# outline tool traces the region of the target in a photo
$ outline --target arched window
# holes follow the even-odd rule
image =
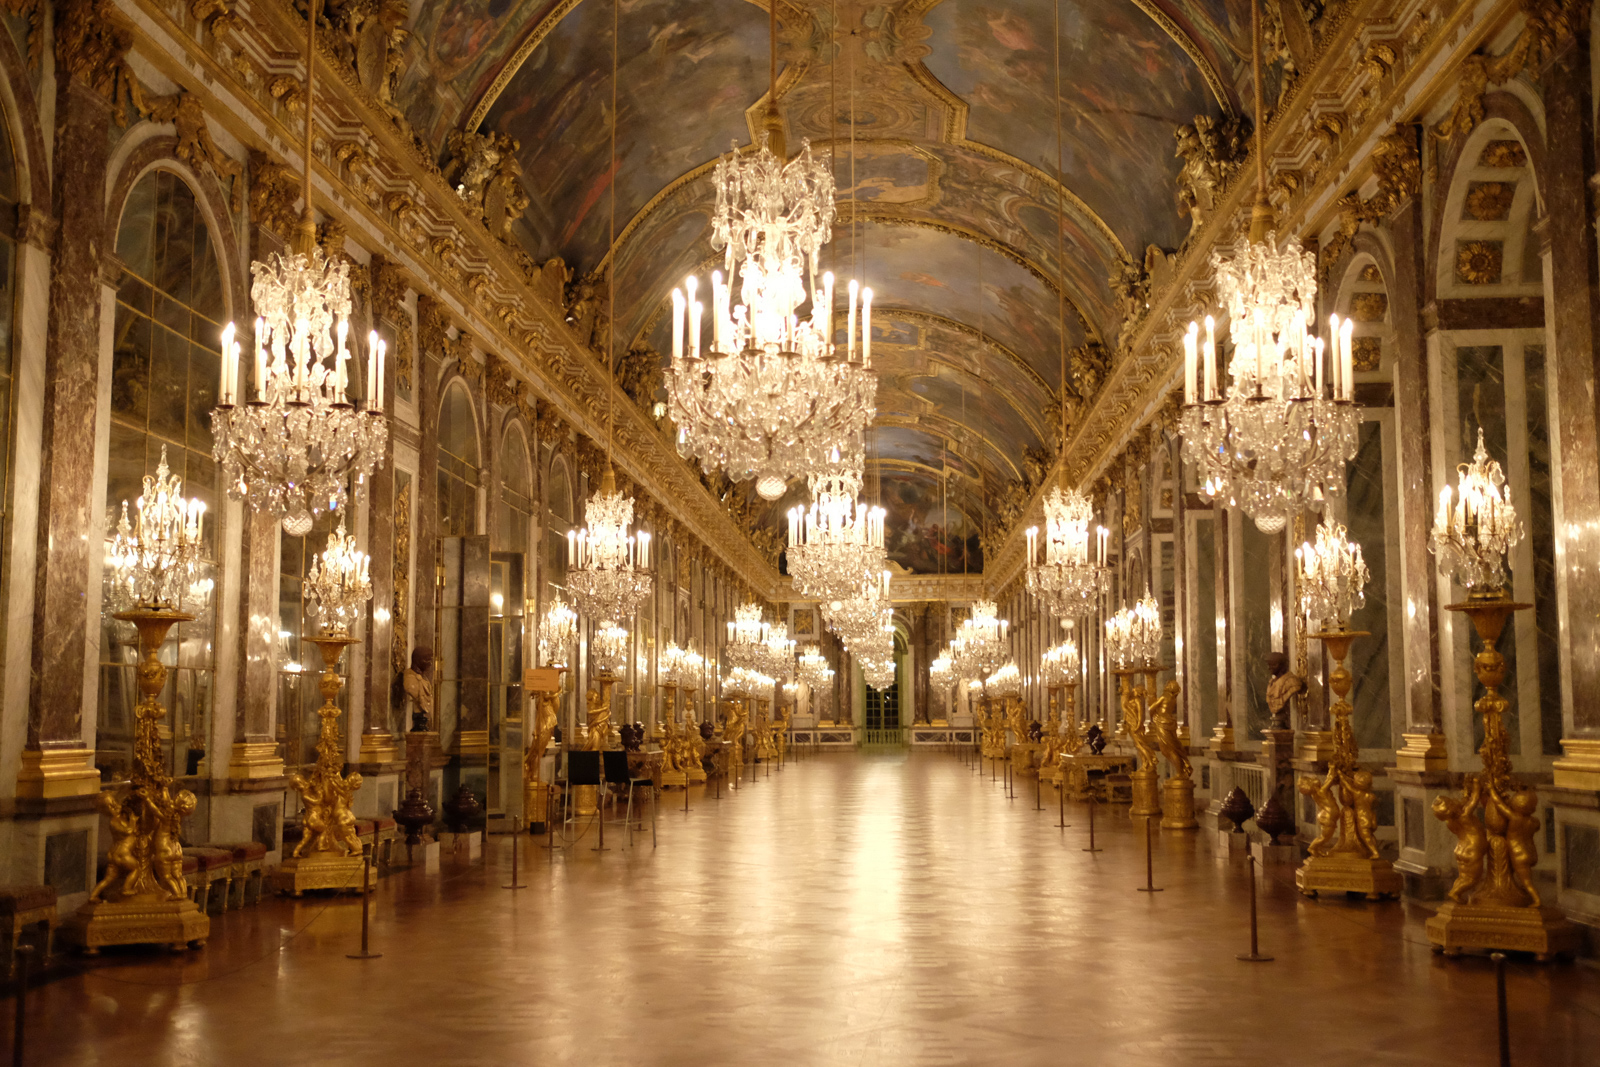
[[[456,381],[447,388],[439,413],[438,508],[441,534],[446,537],[477,534],[478,498],[480,459],[476,420],[470,395],[464,385]]]
[[[513,552],[527,552],[533,513],[533,494],[531,468],[527,447],[521,434],[515,430],[509,430],[505,436],[501,462],[501,507],[499,511],[499,550]]]
[[[182,493],[206,501],[200,587],[184,607],[198,618],[174,627],[162,656],[172,669],[163,696],[172,742],[170,769],[174,774],[195,773],[205,754],[214,694],[214,590],[219,504],[210,422],[220,364],[220,329],[227,316],[220,272],[206,222],[187,183],[169,171],[151,171],[135,184],[123,209],[115,250],[123,265],[114,321],[105,520],[108,535],[113,531],[124,500],[134,501],[165,455],[169,469],[183,479]],[[98,750],[103,772],[120,777],[130,765],[137,649],[133,626],[111,619],[111,606],[103,600]]]

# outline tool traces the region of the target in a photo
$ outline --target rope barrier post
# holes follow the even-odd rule
[[[1081,850],[1088,852],[1098,852],[1104,850],[1095,846],[1095,822],[1094,818],[1096,805],[1096,797],[1091,783],[1088,794],[1089,828],[1089,846]]]
[[[527,887],[519,881],[520,824],[520,817],[513,815],[512,854],[511,884],[503,885],[503,889],[517,889]]]
[[[1238,954],[1236,958],[1241,961],[1250,962],[1266,962],[1274,960],[1272,956],[1260,954],[1258,940],[1258,916],[1255,868],[1256,861],[1247,836],[1246,843],[1247,868],[1249,873],[1250,933],[1251,946],[1248,954]]]
[[[1153,817],[1145,816],[1145,830],[1147,878],[1147,886],[1138,888],[1139,892],[1154,893],[1164,891],[1164,889],[1153,886],[1153,849],[1152,826]]]
[[[1060,820],[1059,824],[1059,828],[1064,829],[1069,826],[1065,822],[1065,797],[1066,783],[1065,781],[1066,775],[1064,767],[1062,773],[1063,780],[1057,784],[1057,789],[1060,812],[1059,816]]]
[[[1042,810],[1042,773],[1035,774],[1036,787],[1036,811]]]
[[[23,944],[15,946],[16,999],[13,1050],[13,1067],[23,1067],[24,1062],[25,1042],[26,1001],[29,981],[29,964],[34,946]]]
[[[347,958],[356,959],[369,959],[380,958],[382,954],[369,952],[370,905],[372,892],[371,880],[372,844],[363,844],[362,852],[363,864],[362,893],[361,939],[359,953],[347,954]]]
[[[1490,957],[1495,966],[1498,1027],[1498,1046],[1500,1067],[1511,1067],[1508,1010],[1506,983],[1506,955],[1502,952],[1494,952]]]

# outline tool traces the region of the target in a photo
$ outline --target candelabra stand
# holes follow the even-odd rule
[[[1541,960],[1577,951],[1578,930],[1555,909],[1545,908],[1531,875],[1537,860],[1537,790],[1519,783],[1511,774],[1507,732],[1502,718],[1510,703],[1498,692],[1505,679],[1506,660],[1495,648],[1506,621],[1516,611],[1532,607],[1501,595],[1479,596],[1446,607],[1469,617],[1483,645],[1473,662],[1476,678],[1485,690],[1473,707],[1483,717],[1482,772],[1465,776],[1463,797],[1440,796],[1433,802],[1433,812],[1456,836],[1457,876],[1445,902],[1425,926],[1435,950],[1454,955],[1466,950],[1508,950],[1530,952]]]
[[[602,752],[609,746],[612,735],[611,697],[616,681],[615,675],[608,671],[596,671],[594,676],[598,689],[589,689],[586,694],[586,719],[582,731],[572,747],[578,750]],[[592,816],[598,812],[598,787],[591,785],[573,786],[574,812],[579,816]]]
[[[705,751],[705,743],[700,735],[694,712],[694,702],[699,690],[691,688],[685,694],[688,702],[685,709],[684,730],[686,759],[683,768],[687,783],[692,784],[705,782],[707,777],[703,762]]]
[[[1192,766],[1184,740],[1180,736],[1176,720],[1177,701],[1182,689],[1176,680],[1167,683],[1160,696],[1150,701],[1149,696],[1155,692],[1160,668],[1151,663],[1144,670],[1147,680],[1147,687],[1140,691],[1147,701],[1145,712],[1147,716],[1146,739],[1154,742],[1168,762],[1172,772],[1162,785],[1162,829],[1181,830],[1198,829],[1198,824],[1194,817],[1194,785],[1192,777]]]
[[[195,810],[196,800],[192,791],[172,788],[174,783],[162,765],[158,726],[165,713],[158,699],[169,671],[159,660],[159,650],[173,624],[194,619],[191,614],[161,609],[139,609],[115,614],[115,618],[133,623],[138,630],[141,659],[136,676],[141,699],[135,710],[135,735],[130,787],[120,798],[115,792],[100,792],[96,802],[109,822],[112,835],[105,877],[93,888],[88,901],[63,923],[62,938],[94,955],[101,946],[152,943],[200,948],[209,936],[209,918],[189,899],[180,838],[182,819]]]
[[[1025,706],[1020,696],[1012,692],[1004,697],[1005,716],[1014,739],[1009,752],[1013,776],[1033,777],[1040,773],[1036,760],[1040,745],[1030,740]],[[1002,725],[1002,739],[1006,727]]]
[[[687,787],[687,727],[677,723],[677,708],[678,686],[667,684],[662,686],[666,694],[666,712],[663,727],[662,747],[664,754],[660,781],[662,788]]]
[[[1345,665],[1352,642],[1370,634],[1342,628],[1310,635],[1322,642],[1334,664],[1327,681],[1336,698],[1329,710],[1332,721],[1332,752],[1325,777],[1302,776],[1297,787],[1301,794],[1312,798],[1317,808],[1318,836],[1309,844],[1307,861],[1296,871],[1296,885],[1308,896],[1315,897],[1319,891],[1364,893],[1370,901],[1400,894],[1402,880],[1390,862],[1382,860],[1375,835],[1376,821],[1371,772],[1358,767],[1359,750],[1350,720],[1353,707],[1347,698],[1355,681]]]
[[[555,676],[554,687],[536,692],[535,720],[528,731],[528,746],[523,759],[523,821],[530,826],[545,823],[551,787],[542,781],[542,763],[558,722],[561,691],[560,675],[566,667],[544,669],[534,673],[549,675],[552,671]]]
[[[1132,740],[1138,752],[1138,767],[1131,775],[1132,801],[1129,817],[1159,817],[1162,813],[1160,798],[1160,780],[1156,762],[1157,747],[1152,731],[1146,727],[1145,688],[1134,684],[1134,678],[1151,672],[1142,667],[1118,667],[1110,672],[1119,679],[1119,696],[1122,713],[1120,732]]]
[[[280,865],[274,877],[278,888],[299,897],[306,889],[361,890],[362,853],[350,801],[363,782],[360,773],[342,774],[345,761],[338,724],[340,710],[335,700],[343,684],[336,669],[346,647],[360,642],[338,632],[307,638],[317,646],[325,666],[318,685],[325,702],[316,711],[322,723],[316,748],[317,760],[309,776],[293,770],[288,776],[290,784],[300,793],[302,804],[301,820],[302,836],[291,857]]]

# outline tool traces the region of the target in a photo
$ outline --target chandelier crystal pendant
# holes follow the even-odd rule
[[[184,597],[194,582],[200,553],[203,517],[206,507],[202,500],[182,498],[182,480],[170,471],[163,446],[156,474],[143,476],[143,492],[135,502],[134,520],[130,524],[128,502],[123,500],[121,514],[106,560],[113,577],[114,605],[119,611],[134,610],[182,611]]]
[[[856,647],[882,630],[891,619],[893,610],[889,595],[891,571],[885,570],[873,577],[857,595],[823,605],[822,612],[825,623],[853,653]]]
[[[1511,492],[1499,463],[1488,456],[1481,427],[1472,464],[1458,464],[1458,490],[1453,508],[1451,487],[1442,488],[1434,525],[1429,540],[1429,550],[1437,557],[1441,570],[1459,581],[1473,599],[1486,599],[1504,596],[1509,579],[1505,555],[1520,542],[1525,532],[1511,501]]]
[[[1014,662],[1006,662],[986,678],[985,684],[990,695],[999,697],[1020,696],[1022,687],[1022,680],[1019,668]]]
[[[364,499],[373,470],[384,460],[389,435],[383,405],[385,347],[375,331],[370,334],[367,355],[367,406],[360,409],[350,397],[348,334],[351,303],[347,261],[328,258],[316,244],[310,168],[314,104],[314,39],[318,4],[313,0],[308,20],[306,59],[304,208],[291,253],[251,263],[251,298],[257,315],[254,334],[257,399],[239,404],[240,349],[232,322],[223,329],[218,405],[212,412],[213,456],[221,467],[230,497],[281,520],[290,536],[304,536],[311,531],[315,515],[347,506],[347,484],[353,483],[358,503]]]
[[[1361,546],[1348,540],[1344,525],[1325,521],[1317,526],[1315,543],[1306,542],[1296,550],[1296,586],[1301,611],[1309,631],[1346,630],[1350,616],[1364,606],[1364,588],[1371,575],[1362,558]]]
[[[816,643],[808,643],[802,647],[796,662],[797,679],[814,692],[821,690],[831,682],[835,675],[826,658]]]
[[[1047,688],[1058,688],[1079,683],[1081,666],[1080,654],[1076,642],[1069,638],[1061,643],[1049,648],[1041,655],[1040,683]]]
[[[948,697],[956,681],[950,653],[946,650],[941,652],[931,663],[929,669],[929,684],[938,694],[942,701]]]
[[[608,466],[599,492],[591,496],[585,506],[585,529],[568,532],[568,572],[566,587],[579,614],[589,619],[611,621],[631,619],[653,590],[653,578],[650,572],[650,534],[643,531],[631,535],[634,501],[617,491],[614,474]]]
[[[724,695],[739,698],[762,698],[774,688],[775,680],[759,671],[746,667],[735,667],[730,669],[723,681],[722,688]]]
[[[370,557],[357,549],[354,538],[346,534],[342,522],[337,530],[329,535],[326,551],[313,558],[309,573],[303,581],[305,599],[314,603],[323,635],[349,637],[362,605],[371,599]]]
[[[797,595],[830,603],[861,596],[885,564],[884,523],[886,510],[857,501],[862,484],[861,465],[844,463],[835,451],[827,468],[808,477],[813,500],[809,509],[796,506],[789,511],[787,568]]]
[[[1093,510],[1089,499],[1077,490],[1055,487],[1044,501],[1046,527],[1042,558],[1039,551],[1037,526],[1026,529],[1027,559],[1026,585],[1029,592],[1051,614],[1064,618],[1091,612],[1110,588],[1110,570],[1106,565],[1108,532],[1103,526],[1097,528],[1095,548],[1092,557],[1089,541]]]
[[[793,677],[795,667],[794,654],[796,641],[787,637],[787,624],[777,623],[769,627],[765,643],[763,673],[780,680],[787,680]]]
[[[620,674],[627,665],[629,631],[610,620],[606,620],[596,630],[590,644],[590,659],[592,668],[601,675],[613,678]]]
[[[998,619],[998,606],[993,601],[979,601],[973,605],[971,616],[961,623],[951,644],[951,655],[954,668],[960,677],[979,680],[986,679],[1002,666],[1009,657],[1007,638],[1009,621]]]

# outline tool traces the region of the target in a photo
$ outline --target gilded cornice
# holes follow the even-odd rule
[[[1484,0],[1477,4],[1451,4],[1436,0],[1351,0],[1324,28],[1318,52],[1264,131],[1269,174],[1279,231],[1315,236],[1337,213],[1337,198],[1365,178],[1372,148],[1400,122],[1412,121],[1459,76],[1462,62],[1530,0]],[[1247,160],[1210,219],[1184,250],[1170,284],[1150,297],[1150,311],[1126,354],[1121,354],[1099,393],[1069,434],[1063,462],[1035,493],[1000,547],[986,561],[986,579],[992,590],[1013,581],[1023,566],[1023,529],[1042,514],[1042,491],[1062,473],[1071,485],[1091,484],[1141,425],[1156,415],[1181,372],[1181,335],[1189,320],[1210,307],[1215,297],[1208,259],[1214,249],[1232,243],[1240,235],[1254,197],[1254,158]],[[1299,169],[1309,157],[1315,164],[1315,176],[1307,180]],[[1293,183],[1280,180],[1287,171],[1295,176]]]
[[[394,123],[341,59],[324,48],[317,56],[319,85],[332,88],[318,100],[318,145],[312,161],[320,208],[357,231],[380,239],[370,251],[400,263],[422,289],[449,305],[457,324],[498,354],[575,428],[591,438],[605,439],[605,398],[610,379],[606,367],[574,338],[559,313],[536,291],[517,250],[490,235],[408,134]],[[283,91],[282,80],[304,78],[298,45],[305,21],[285,0],[259,0],[228,23],[221,40],[184,6],[167,7],[147,0],[120,0],[134,24],[135,48],[156,68],[202,101],[207,116],[247,145],[298,163],[292,148],[303,135],[288,108],[298,94]],[[759,555],[676,452],[671,441],[633,404],[618,404],[616,434],[618,467],[655,499],[668,502],[674,518],[743,578],[759,588],[772,589],[780,582],[775,568]]]

